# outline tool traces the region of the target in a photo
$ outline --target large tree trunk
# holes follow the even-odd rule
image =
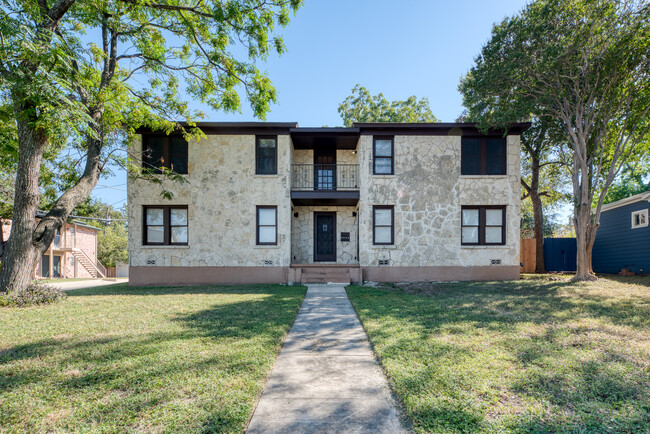
[[[39,257],[41,252],[33,241],[34,230],[36,226],[35,217],[39,202],[39,196],[38,181],[42,156],[47,142],[44,130],[33,128],[28,121],[20,119],[17,123],[18,129],[18,137],[20,143],[18,169],[16,175],[15,185],[14,206],[12,218],[12,226],[10,236],[3,249],[2,264],[0,271],[0,292],[18,293],[24,291],[28,285],[34,272]]]
[[[42,132],[36,131],[27,124],[19,122],[18,129],[20,146],[18,171],[16,178],[16,187],[12,231],[3,256],[3,264],[0,273],[0,292],[17,293],[25,291],[30,281],[40,257],[49,247],[55,236],[57,229],[61,228],[74,208],[85,200],[97,183],[102,169],[101,152],[103,143],[98,125],[101,117],[101,112],[97,112],[92,115],[95,122],[90,126],[95,130],[95,136],[87,139],[88,150],[84,173],[76,184],[62,195],[47,214],[37,225],[35,219],[39,201],[38,182],[41,160],[47,139]]]
[[[581,206],[576,206],[574,213],[574,221],[576,234],[577,254],[577,264],[576,274],[573,280],[582,281],[596,280],[598,278],[592,273],[591,266],[591,252],[594,243],[596,228],[591,222],[591,209],[588,205],[584,204]]]
[[[531,194],[531,199],[533,207],[534,225],[534,234],[536,249],[536,254],[535,273],[545,273],[544,248],[544,229],[543,208],[541,199],[538,194]]]
[[[533,208],[534,228],[534,237],[536,241],[536,256],[535,273],[545,273],[544,252],[544,233],[543,228],[544,224],[543,211],[543,207],[539,190],[539,176],[541,168],[539,159],[538,152],[532,152],[531,155],[532,162],[531,169],[531,177],[530,196]]]

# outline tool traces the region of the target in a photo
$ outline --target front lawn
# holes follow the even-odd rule
[[[544,277],[510,282],[434,283],[415,285],[386,285],[384,289],[349,286],[348,292],[394,389],[418,432],[648,432],[650,425],[650,278],[606,278],[594,283],[574,284]]]
[[[24,308],[0,308],[0,431],[23,432],[81,431],[104,432],[188,432],[242,432],[266,381],[284,338],[296,316],[307,288],[269,285],[226,287],[131,288],[124,284],[67,292],[70,298],[51,306]]]

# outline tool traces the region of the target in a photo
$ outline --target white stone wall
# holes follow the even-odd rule
[[[293,151],[293,164],[314,164],[314,151],[312,150],[298,149]],[[337,164],[357,164],[358,162],[357,155],[355,150],[338,149],[336,153],[337,157]]]
[[[493,259],[501,260],[501,265],[514,266],[519,265],[520,185],[519,136],[507,136],[507,174],[503,176],[460,176],[461,136],[395,136],[395,148],[394,175],[377,176],[372,174],[372,136],[363,134],[358,145],[361,183],[359,212],[360,222],[360,266],[378,266],[378,259],[389,259],[392,266],[490,266]],[[462,205],[506,205],[506,246],[461,246],[461,209]],[[372,240],[372,205],[393,205],[395,210],[395,246],[374,246]]]
[[[298,217],[292,217],[292,263],[297,264],[309,264],[314,263],[314,212],[336,212],[337,217],[336,222],[336,247],[337,261],[334,263],[343,264],[358,264],[357,252],[358,228],[357,218],[358,218],[357,208],[349,206],[334,206],[330,207],[320,206],[293,206],[293,213],[298,213]],[[350,242],[344,242],[341,241],[341,232],[350,232]],[[352,215],[357,212],[357,216]]]
[[[298,149],[293,151],[293,159],[292,164],[314,164],[313,157],[313,150]]]
[[[184,176],[186,183],[165,181],[164,186],[175,194],[171,201],[160,197],[160,187],[143,180],[128,180],[130,266],[286,266],[290,265],[291,243],[291,213],[289,168],[292,147],[289,135],[278,135],[278,175],[255,175],[255,135],[210,135],[197,142],[190,142],[188,149],[189,173]],[[142,246],[143,205],[188,205],[189,228],[189,246]],[[256,246],[256,205],[274,205],[278,207],[278,246]],[[141,139],[136,139],[133,145],[134,151],[141,152]]]

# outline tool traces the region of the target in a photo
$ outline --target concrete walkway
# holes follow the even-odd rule
[[[326,432],[354,432],[395,433],[406,432],[402,426],[386,380],[376,362],[365,333],[348,299],[343,285],[319,285],[308,285],[307,294],[295,322],[290,331],[249,425],[247,433]]]
[[[45,283],[50,286],[55,287],[63,291],[92,288],[97,287],[114,285],[128,282],[128,278],[119,278],[117,279],[99,279],[77,280],[66,281],[66,279],[61,279],[60,281]]]

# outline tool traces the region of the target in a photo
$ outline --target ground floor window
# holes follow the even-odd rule
[[[394,210],[393,206],[388,206],[383,205],[381,206],[373,206],[373,245],[390,245],[394,244]]]
[[[461,237],[462,245],[505,245],[505,206],[463,206],[461,220]]]
[[[256,245],[277,245],[277,206],[257,206],[256,227]]]
[[[143,244],[148,245],[188,245],[188,210],[187,206],[144,206],[144,221]]]

